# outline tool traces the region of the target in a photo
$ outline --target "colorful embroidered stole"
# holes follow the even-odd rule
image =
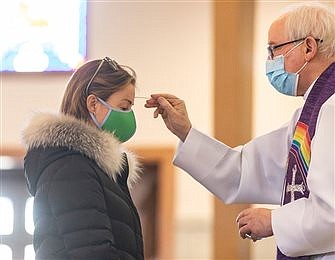
[[[323,72],[312,88],[305,102],[299,119],[296,126],[288,158],[287,172],[286,174],[282,201],[282,205],[289,203],[300,198],[309,197],[309,191],[306,179],[307,177],[311,156],[311,141],[314,136],[318,115],[322,104],[327,101],[327,99],[335,93],[335,63],[334,63],[324,72]],[[309,259],[311,256],[293,257],[289,257],[280,252],[279,248],[277,248],[277,260],[292,259]]]

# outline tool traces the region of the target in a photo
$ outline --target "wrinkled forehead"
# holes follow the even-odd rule
[[[268,32],[268,44],[278,44],[289,40],[287,35],[285,31],[285,20],[284,18],[280,18],[280,19],[274,21],[271,25]]]

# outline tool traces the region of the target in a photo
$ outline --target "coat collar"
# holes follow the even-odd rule
[[[124,162],[123,152],[127,154],[129,169],[128,185],[130,186],[136,181],[141,170],[139,163],[135,155],[123,148],[121,144],[112,134],[108,133],[75,118],[64,114],[56,115],[48,113],[36,113],[30,122],[23,132],[23,143],[28,151],[34,148],[43,147],[67,147],[71,150],[78,151],[96,162],[100,168],[104,171],[116,182],[117,176],[122,170]]]

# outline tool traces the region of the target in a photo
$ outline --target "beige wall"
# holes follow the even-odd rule
[[[211,119],[209,115],[211,111],[210,101],[211,97],[211,8],[209,3],[168,3],[164,2],[152,3],[147,2],[121,1],[91,1],[88,6],[88,59],[100,58],[106,56],[113,57],[122,64],[128,64],[136,70],[138,75],[138,89],[140,95],[148,95],[154,92],[169,92],[174,93],[182,98],[187,102],[193,123],[200,126],[205,132],[210,132]],[[27,74],[1,74],[2,144],[20,144],[20,133],[23,123],[32,111],[41,110],[58,111],[65,85],[70,75],[69,73]],[[167,131],[160,120],[152,120],[152,111],[143,109],[144,100],[138,99],[135,109],[139,125],[135,138],[129,143],[156,145],[162,144],[175,145],[177,139]]]

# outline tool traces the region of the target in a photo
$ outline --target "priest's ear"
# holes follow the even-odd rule
[[[305,60],[308,61],[309,61],[314,58],[314,57],[317,53],[319,40],[313,39],[315,38],[308,36],[305,40]]]

